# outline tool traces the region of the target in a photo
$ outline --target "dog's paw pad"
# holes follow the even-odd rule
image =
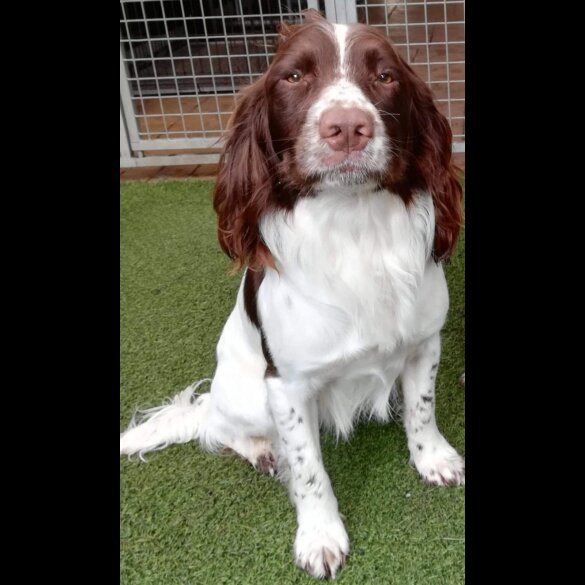
[[[299,526],[295,543],[295,564],[314,577],[319,578],[333,579],[338,571],[345,563],[349,550],[349,542],[345,528],[340,518],[336,518],[333,522],[312,523],[308,525],[303,524]]]
[[[423,479],[424,483],[430,486],[443,486],[452,487],[461,485],[465,485],[465,471],[464,466],[460,469],[444,468],[443,472],[433,473],[434,470],[431,469],[429,475],[423,475]]]
[[[445,444],[429,444],[424,446],[423,450],[418,450],[413,457],[413,463],[427,485],[440,486],[456,486],[465,484],[465,461],[445,440]]]

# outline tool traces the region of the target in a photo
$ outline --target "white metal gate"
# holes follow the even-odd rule
[[[120,166],[124,167],[214,163],[218,161],[218,145],[232,110],[235,95],[240,88],[254,81],[267,69],[274,51],[277,24],[283,21],[301,22],[301,11],[309,7],[321,10],[332,23],[361,22],[383,28],[401,53],[422,78],[432,85],[439,109],[450,119],[455,139],[454,151],[464,152],[464,42],[464,0],[389,0],[382,2],[367,0],[232,0],[221,2],[210,0],[120,0]]]

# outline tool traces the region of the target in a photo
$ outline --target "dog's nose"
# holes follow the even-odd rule
[[[344,108],[339,106],[335,106],[322,113],[319,125],[319,134],[330,146],[334,151],[344,151],[348,153],[352,151],[358,151],[364,149],[367,144],[374,134],[374,126],[372,116],[366,111],[356,108]]]

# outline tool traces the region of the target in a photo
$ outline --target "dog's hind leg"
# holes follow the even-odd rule
[[[210,408],[208,421],[200,437],[203,448],[214,449],[218,443],[234,451],[247,460],[258,470],[273,475],[276,470],[276,458],[273,446],[276,442],[276,431],[268,404],[267,391],[264,379],[265,361],[257,363],[247,360],[236,359],[226,350],[221,340],[218,349],[218,367],[213,380],[210,396]]]
[[[137,412],[129,426],[120,436],[120,455],[138,455],[142,460],[145,453],[162,449],[172,444],[198,441],[205,450],[211,451],[232,450],[250,462],[257,470],[274,475],[277,466],[273,448],[274,432],[269,415],[264,412],[267,408],[265,404],[258,403],[265,395],[263,380],[240,380],[236,387],[240,396],[239,400],[230,392],[222,389],[224,377],[220,367],[212,383],[211,392],[198,395],[196,391],[203,381],[188,387],[162,406]],[[261,385],[255,392],[250,389],[251,382],[255,385]]]
[[[147,452],[160,449],[172,444],[197,440],[205,450],[220,451],[227,448],[239,454],[260,471],[273,474],[276,468],[276,460],[272,446],[276,431],[268,404],[267,391],[264,379],[266,363],[262,353],[259,332],[251,325],[239,302],[227,321],[217,347],[217,367],[209,393],[198,395],[197,391],[204,380],[190,386],[175,396],[168,404],[137,413],[127,430],[120,435],[120,454],[143,456]]]
[[[120,455],[138,455],[142,460],[145,453],[162,449],[172,444],[198,441],[204,449],[211,451],[232,450],[247,460],[259,471],[274,475],[276,468],[276,460],[272,444],[272,434],[271,425],[265,425],[266,418],[256,422],[252,417],[246,417],[245,409],[239,409],[237,401],[230,404],[228,398],[218,387],[222,380],[221,373],[213,382],[211,392],[199,395],[196,391],[203,381],[190,386],[178,394],[165,405],[138,412],[133,418],[128,428],[120,435]]]

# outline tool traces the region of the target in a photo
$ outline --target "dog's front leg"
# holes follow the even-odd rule
[[[464,460],[447,441],[440,432],[437,426],[435,416],[435,382],[440,356],[440,338],[438,333],[419,345],[407,360],[402,375],[402,386],[404,397],[404,423],[407,435],[411,461],[427,483],[437,485],[459,485],[465,483],[465,467]]]
[[[309,391],[307,383],[286,381],[279,377],[267,378],[269,402],[281,443],[281,453],[287,458],[289,469],[289,487],[291,498],[296,508],[298,526],[294,549],[296,564],[316,578],[334,577],[338,569],[342,566],[349,551],[349,540],[338,510],[338,503],[323,464],[319,438],[318,410],[315,394]]]

